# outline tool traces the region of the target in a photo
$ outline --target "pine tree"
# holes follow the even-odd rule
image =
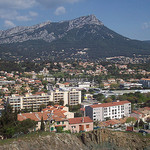
[[[45,127],[43,117],[41,119],[41,131],[44,131],[45,129]]]

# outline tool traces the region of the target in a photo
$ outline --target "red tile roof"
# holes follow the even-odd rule
[[[30,113],[26,113],[18,114],[17,117],[19,121],[24,121],[22,120],[30,119],[36,121],[41,121],[42,116],[43,118],[43,120],[48,120],[48,114],[51,112],[34,112]],[[53,120],[57,121],[66,120],[66,118],[64,114],[60,112],[53,113],[53,117],[52,115]]]
[[[115,102],[105,103],[93,105],[89,106],[93,108],[102,107],[108,107],[113,106],[122,105],[128,103],[132,103],[128,101],[121,101],[119,102]]]
[[[87,123],[93,122],[92,118],[91,120],[89,116],[86,117],[82,117],[72,118],[68,119],[69,123],[70,124],[74,124]]]
[[[142,113],[138,111],[131,111],[136,114],[141,114],[142,116]]]

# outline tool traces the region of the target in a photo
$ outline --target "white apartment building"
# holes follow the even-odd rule
[[[77,105],[81,103],[81,91],[78,91],[74,89],[67,91],[63,91],[59,90],[51,91],[51,93],[49,95],[45,93],[42,93],[37,95],[27,94],[24,96],[20,96],[12,95],[11,97],[7,97],[6,99],[8,103],[12,106],[14,112],[16,110],[29,109],[33,108],[33,110],[38,110],[42,104],[47,105],[50,101],[55,103],[56,104],[60,104],[58,103],[62,100],[64,103],[64,107],[66,104],[71,105]]]
[[[125,116],[130,116],[131,112],[131,102],[127,101],[117,101],[119,102],[104,103],[100,104],[92,105],[85,107],[85,112],[86,116],[88,116],[92,119],[94,120],[92,121],[103,121],[107,118],[114,119],[119,119]]]
[[[27,94],[24,96],[20,96],[12,95],[12,96],[7,98],[7,102],[12,106],[14,112],[14,110],[30,109],[33,107],[33,110],[38,110],[41,104],[47,105],[50,100],[50,98],[51,96],[44,93],[40,93],[42,94],[36,95]]]

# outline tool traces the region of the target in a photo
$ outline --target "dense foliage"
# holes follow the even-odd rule
[[[18,121],[17,118],[17,114],[16,110],[13,114],[11,106],[9,105],[5,108],[7,109],[3,112],[1,117],[0,118],[0,135],[1,135],[5,138],[10,138],[16,135],[23,134],[25,134],[29,132],[29,130],[34,128],[36,124],[36,122],[32,120],[28,119],[27,119],[23,121]]]

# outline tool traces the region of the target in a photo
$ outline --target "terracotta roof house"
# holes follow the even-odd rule
[[[91,117],[86,116],[88,117],[82,117],[72,118],[68,119],[69,123],[68,129],[73,133],[78,133],[82,131],[92,131],[93,129],[93,120],[89,118]]]
[[[32,112],[28,113],[21,113],[17,115],[17,119],[20,121],[27,120],[25,119],[30,119],[36,121],[37,121],[37,125],[36,130],[39,130],[41,126],[41,120],[43,116],[43,120],[46,128],[45,130],[57,131],[55,130],[57,129],[55,129],[58,125],[63,127],[65,129],[63,130],[68,130],[68,120],[64,114],[60,112],[53,112],[55,113],[47,112]]]

